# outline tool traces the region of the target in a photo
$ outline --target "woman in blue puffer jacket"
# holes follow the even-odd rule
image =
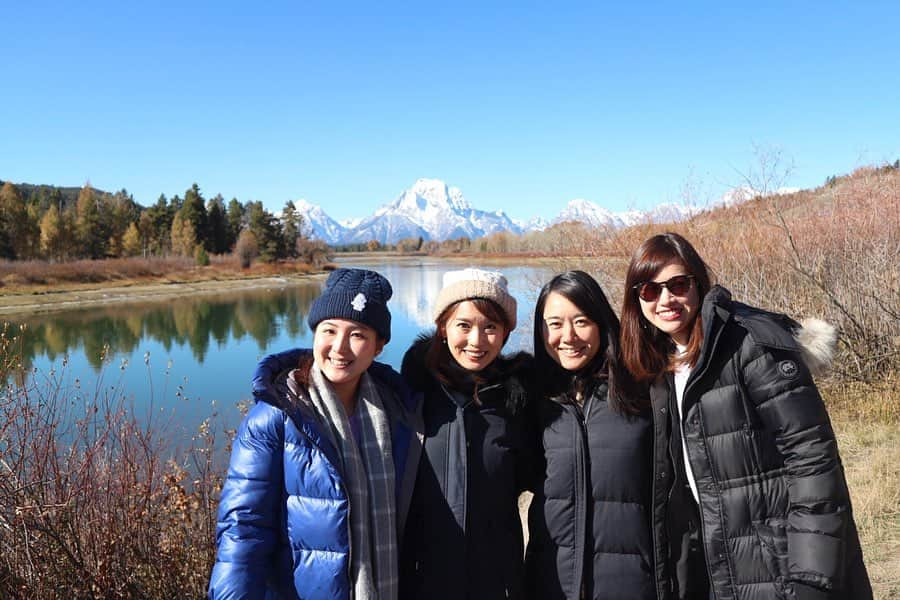
[[[232,456],[219,507],[217,534],[218,552],[209,587],[209,598],[288,598],[396,600],[398,587],[398,540],[402,533],[421,448],[417,432],[422,431],[415,399],[394,369],[373,361],[390,338],[390,315],[386,304],[392,293],[390,283],[378,273],[359,269],[337,269],[329,277],[322,295],[313,302],[307,321],[314,332],[313,350],[293,350],[269,356],[259,364],[252,384],[256,403],[242,424],[234,442]]]

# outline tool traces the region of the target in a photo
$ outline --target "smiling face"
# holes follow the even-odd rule
[[[562,294],[551,292],[546,298],[543,311],[543,338],[545,348],[549,356],[563,368],[570,371],[576,371],[588,365],[600,349],[601,341],[601,334],[599,325],[586,316],[577,306]]]
[[[699,313],[699,297],[696,283],[692,281],[689,289],[685,294],[678,296],[673,295],[668,288],[664,287],[656,300],[652,301],[639,300],[642,312],[645,318],[654,326],[671,337],[676,344],[686,346],[690,338],[691,326]],[[687,270],[680,261],[674,260],[666,264],[650,281],[663,282],[680,275],[689,275]]]
[[[345,401],[352,399],[355,395],[361,375],[366,371],[383,348],[384,344],[383,340],[379,339],[374,329],[355,321],[343,319],[325,319],[317,325],[314,333],[313,352],[315,361],[326,378],[331,382],[340,398]]]
[[[481,371],[492,363],[499,354],[505,342],[506,332],[504,324],[489,318],[478,310],[471,301],[466,300],[457,304],[448,315],[444,324],[440,326],[440,334],[446,341],[450,354],[459,365],[469,371]]]

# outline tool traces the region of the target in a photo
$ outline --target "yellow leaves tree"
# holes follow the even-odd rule
[[[136,223],[132,222],[125,232],[122,238],[122,254],[125,256],[136,256],[142,254],[143,246],[140,232]]]
[[[197,243],[194,225],[191,221],[184,218],[181,211],[174,216],[171,231],[171,245],[173,253],[182,256],[192,256]]]

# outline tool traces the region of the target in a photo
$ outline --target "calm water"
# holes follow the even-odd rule
[[[23,352],[31,381],[39,383],[50,376],[62,380],[64,386],[88,396],[99,393],[123,394],[138,412],[171,423],[177,437],[189,437],[205,419],[216,413],[225,427],[235,427],[241,419],[237,404],[250,399],[249,381],[258,360],[269,353],[311,345],[311,334],[305,320],[310,306],[324,282],[323,277],[305,284],[224,294],[177,298],[150,304],[131,304],[69,311],[10,320],[13,324],[26,323]],[[375,269],[391,281],[395,293],[389,304],[392,315],[392,339],[379,359],[399,369],[404,353],[415,336],[431,326],[430,305],[440,288],[443,271],[471,266],[489,266],[426,259],[376,262],[346,261],[343,265]],[[528,266],[502,268],[519,303],[518,324],[504,351],[531,350],[531,319],[537,290],[553,273],[547,268]]]

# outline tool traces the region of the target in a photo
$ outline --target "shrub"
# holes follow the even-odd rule
[[[259,249],[256,237],[254,233],[248,229],[241,230],[241,232],[235,245],[234,254],[238,257],[241,268],[247,269],[251,266],[253,259],[259,255]]]
[[[210,265],[210,258],[207,252],[203,246],[197,243],[194,250],[194,257],[195,263],[199,266],[206,266]]]
[[[152,598],[203,597],[214,556],[215,501],[221,488],[222,467],[217,463],[216,437],[206,422],[188,451],[172,455],[173,442],[158,423],[139,419],[116,386],[87,397],[77,385],[68,388],[64,374],[34,374],[31,380],[8,385],[0,397],[0,538],[0,598]],[[0,366],[17,364],[13,339],[5,336],[0,347]]]

